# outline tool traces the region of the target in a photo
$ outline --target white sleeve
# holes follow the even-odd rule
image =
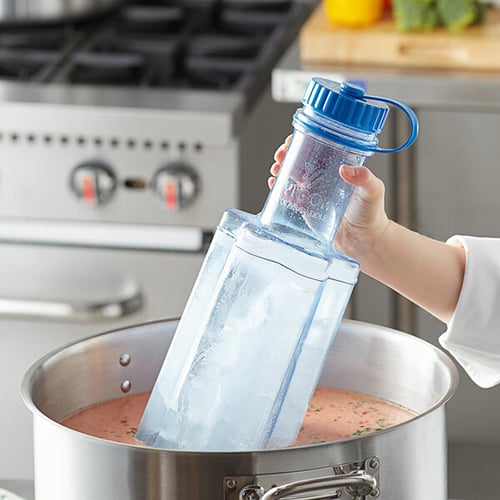
[[[463,285],[455,311],[446,331],[439,338],[439,343],[455,357],[476,384],[483,388],[492,387],[500,382],[500,238],[483,238],[464,236],[455,236],[448,241],[457,241],[465,248],[467,259]]]

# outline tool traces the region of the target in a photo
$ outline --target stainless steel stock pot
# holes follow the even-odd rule
[[[55,22],[73,20],[78,18],[96,15],[106,11],[124,2],[124,0],[0,0],[0,25],[11,24],[35,24],[47,22]]]
[[[375,325],[344,320],[327,360],[320,384],[365,393],[395,402],[415,411],[417,416],[403,424],[373,434],[335,442],[280,449],[245,452],[191,452],[157,449],[117,443],[84,435],[60,425],[58,421],[86,406],[121,396],[126,391],[137,393],[151,389],[177,324],[177,320],[164,320],[112,331],[69,345],[47,355],[32,366],[25,376],[22,389],[24,401],[33,414],[34,426],[35,491],[37,500],[269,500],[301,496],[301,500],[324,498],[398,500],[447,500],[447,471],[445,417],[445,404],[455,391],[458,379],[456,368],[446,355],[428,343],[407,334]]]

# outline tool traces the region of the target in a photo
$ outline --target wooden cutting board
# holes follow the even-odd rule
[[[453,33],[443,28],[428,32],[404,33],[397,31],[393,19],[389,16],[369,28],[350,29],[334,25],[326,16],[321,3],[302,28],[300,34],[300,46],[301,60],[306,63],[323,64],[342,64],[386,66],[406,68],[427,68],[493,71],[500,71],[500,8],[490,8],[487,12],[484,24],[470,27],[459,33]]]

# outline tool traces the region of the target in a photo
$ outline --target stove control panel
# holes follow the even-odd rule
[[[163,207],[169,211],[176,212],[189,205],[195,200],[200,188],[200,180],[198,175],[194,168],[187,164],[182,162],[172,162],[161,168],[156,172],[153,178],[152,186]]]
[[[79,165],[72,170],[70,178],[70,185],[71,189],[80,200],[86,204],[92,206],[100,205],[109,201],[116,189],[116,177],[112,169],[102,162],[96,161],[91,161]]]

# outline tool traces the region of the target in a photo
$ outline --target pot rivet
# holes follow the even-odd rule
[[[376,458],[372,458],[369,463],[369,467],[374,470],[378,469],[379,465],[379,460]]]
[[[236,488],[237,482],[235,479],[228,479],[226,482],[226,487],[231,490],[234,490]]]
[[[379,489],[378,488],[374,488],[372,492],[371,491],[370,496],[374,497],[378,497],[380,493]]]
[[[132,383],[128,380],[126,380],[121,383],[121,388],[122,392],[126,393],[130,391]]]
[[[121,366],[128,366],[130,362],[131,359],[129,354],[123,354],[122,356],[121,354],[119,361]]]
[[[257,500],[261,499],[265,492],[265,490],[259,485],[250,485],[244,487],[239,493],[239,500]]]

